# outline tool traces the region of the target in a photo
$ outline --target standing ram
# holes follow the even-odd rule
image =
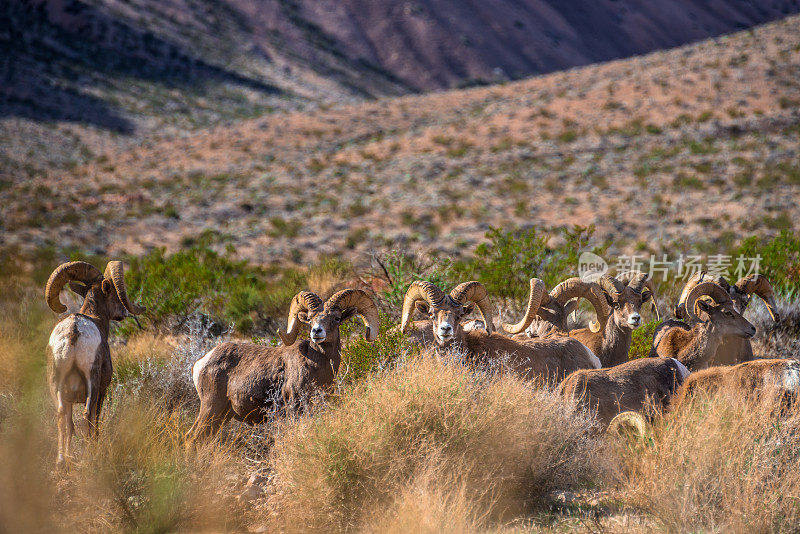
[[[58,431],[58,464],[63,465],[69,456],[74,427],[72,412],[74,402],[85,404],[87,424],[90,436],[97,436],[100,416],[107,389],[111,381],[113,370],[108,341],[110,321],[121,321],[130,315],[139,315],[146,309],[131,302],[128,297],[124,279],[122,262],[109,261],[104,274],[89,263],[77,261],[63,264],[54,270],[46,284],[45,297],[50,308],[59,315],[68,309],[60,302],[60,293],[66,284],[84,299],[79,312],[65,316],[55,326],[50,336],[47,350],[48,376],[50,388],[57,407]]]
[[[704,282],[713,282],[727,292],[737,313],[743,315],[754,294],[762,299],[773,321],[778,322],[780,319],[777,310],[773,288],[768,279],[763,276],[755,274],[744,277],[731,286],[721,275],[711,276],[704,272],[695,274],[687,283],[682,292],[676,310],[676,317],[683,320],[690,326],[695,325],[696,319],[687,311],[686,302],[690,292],[697,284]],[[710,360],[710,365],[729,365],[752,360],[753,356],[752,345],[749,339],[734,335],[735,336],[725,336]]]
[[[299,408],[301,401],[315,391],[327,389],[332,385],[340,363],[340,324],[358,314],[366,325],[365,338],[371,342],[377,338],[379,325],[379,313],[373,301],[363,290],[345,289],[334,294],[324,303],[316,294],[306,291],[298,293],[291,302],[286,333],[279,332],[283,346],[271,347],[249,343],[223,343],[213,349],[195,363],[192,370],[193,381],[200,400],[200,408],[196,420],[187,434],[187,442],[191,445],[196,439],[213,435],[226,422],[232,418],[251,424],[258,424],[266,419],[267,413],[277,408],[282,408],[292,412]],[[309,325],[310,339],[296,342],[301,324]]]
[[[507,359],[509,368],[526,378],[543,378],[560,382],[564,375],[578,369],[599,367],[599,360],[582,344],[566,336],[530,340],[523,343],[493,331],[492,312],[491,304],[485,287],[476,281],[462,283],[447,294],[430,282],[416,280],[410,286],[404,299],[402,311],[401,330],[419,343],[444,348],[454,347],[461,348],[479,364]],[[461,319],[473,311],[475,305],[481,314],[485,327],[468,331],[464,330]],[[544,284],[539,280],[535,286],[532,307],[537,308],[544,292]],[[415,310],[427,315],[429,319],[412,322],[411,317]]]

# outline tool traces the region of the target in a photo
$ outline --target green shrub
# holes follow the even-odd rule
[[[761,256],[759,272],[767,277],[779,292],[788,293],[792,292],[796,294],[800,289],[800,239],[793,230],[784,229],[778,235],[770,239],[751,236],[731,252],[735,268],[739,255],[749,259]],[[749,268],[749,262],[744,265]]]
[[[234,259],[231,248],[222,255],[202,243],[169,255],[164,249],[156,249],[141,257],[129,258],[130,268],[126,273],[126,281],[131,297],[148,308],[142,317],[153,326],[160,327],[175,319],[179,322],[196,312],[212,316],[223,322],[234,323],[240,332],[250,332],[255,327],[254,318],[264,318],[284,313],[293,295],[303,289],[306,283],[306,274],[295,271],[271,272],[263,268],[250,265],[247,261]],[[127,323],[121,327],[119,333],[126,336],[133,327]]]
[[[382,366],[390,363],[397,359],[400,355],[418,352],[418,348],[408,343],[407,337],[396,326],[389,315],[380,312],[380,330],[378,338],[373,342],[367,342],[363,336],[364,328],[360,320],[350,321],[340,327],[340,332],[343,342],[339,379],[346,384],[352,383],[362,380],[369,374]]]
[[[541,231],[534,228],[522,230],[505,230],[493,227],[486,234],[488,241],[477,246],[474,252],[474,259],[461,262],[454,267],[459,281],[474,279],[484,284],[493,299],[509,299],[521,301],[527,299],[529,288],[529,278],[534,277],[542,279],[549,288],[566,278],[577,275],[579,253],[587,249],[590,239],[594,232],[594,226],[583,227],[577,225],[570,229],[564,229],[559,233],[564,242],[556,248],[549,247],[548,242],[559,234],[553,232]],[[602,248],[594,247],[593,252],[602,253]]]
[[[656,328],[661,322],[657,320],[653,320],[646,323],[639,328],[633,331],[632,336],[632,341],[629,352],[629,360],[643,358],[648,356],[652,345],[653,336]]]

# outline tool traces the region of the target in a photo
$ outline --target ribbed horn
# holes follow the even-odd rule
[[[776,304],[773,287],[766,277],[756,274],[751,274],[739,280],[734,286],[741,292],[750,295],[754,293],[760,297],[764,302],[773,320],[777,323],[780,319]]]
[[[659,321],[660,321],[660,314],[656,303],[655,294],[655,285],[652,279],[649,278],[649,274],[637,271],[629,271],[617,277],[618,280],[636,292],[642,294],[645,288],[650,291],[650,297],[652,300],[652,306]]]
[[[695,308],[698,299],[703,296],[707,296],[712,298],[716,304],[721,304],[725,302],[731,301],[731,297],[721,286],[714,282],[702,282],[693,287],[689,293],[685,303],[685,310],[689,317],[692,321],[701,322],[698,316]]]
[[[407,291],[403,302],[401,320],[401,331],[405,331],[408,325],[410,319],[414,311],[416,302],[421,300],[426,302],[432,307],[439,306],[447,295],[432,283],[427,281],[417,280],[412,283]]]
[[[545,286],[542,280],[535,278],[530,278],[530,292],[525,314],[521,321],[515,324],[505,323],[502,326],[504,330],[511,334],[517,334],[524,331],[533,321],[541,304],[542,298],[545,293]]]
[[[134,315],[138,315],[144,312],[146,308],[130,302],[125,284],[123,266],[122,262],[118,261],[110,261],[105,269],[104,278],[109,279],[112,281],[118,297],[120,301],[128,312]]]
[[[493,315],[491,303],[486,288],[479,281],[470,281],[457,285],[450,293],[450,297],[459,303],[474,302],[478,308],[486,327],[487,332],[491,334],[493,331]]]
[[[620,297],[625,287],[622,282],[607,274],[600,277],[598,284],[601,290],[610,296],[612,300],[617,301]],[[604,329],[611,314],[611,309],[606,302],[602,310],[596,308],[597,314],[597,321],[591,321],[589,327],[592,332],[598,332]]]
[[[75,261],[62,264],[51,273],[45,288],[45,297],[48,305],[55,313],[62,313],[68,309],[62,304],[59,299],[60,292],[67,283],[74,280],[82,282],[88,285],[102,278],[101,272],[95,267],[88,263],[80,261]]]
[[[604,296],[603,296],[601,287],[595,282],[587,282],[578,277],[573,277],[562,282],[558,285],[550,292],[550,296],[563,306],[573,298],[584,298],[589,301],[595,310],[598,317],[609,317],[611,312],[610,308]]]
[[[362,319],[366,328],[365,337],[367,341],[372,342],[377,338],[379,331],[379,315],[377,307],[374,302],[365,291],[358,289],[346,289],[336,293],[329,298],[326,302],[323,309],[328,310],[333,308],[337,308],[342,311],[353,308]]]
[[[321,310],[323,306],[322,300],[315,293],[308,291],[300,291],[291,301],[286,332],[279,330],[278,334],[285,346],[290,346],[295,342],[299,332],[300,324],[298,317],[298,313],[308,311],[317,312]]]

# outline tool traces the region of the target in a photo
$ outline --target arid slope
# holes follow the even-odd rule
[[[264,263],[306,260],[319,254],[344,252],[355,257],[378,247],[414,247],[458,253],[480,240],[488,226],[597,224],[599,234],[623,250],[668,248],[683,241],[716,240],[735,234],[765,234],[798,224],[800,185],[800,17],[793,17],[755,29],[686,47],[495,86],[321,108],[312,112],[282,112],[189,134],[164,133],[124,148],[88,137],[85,143],[88,163],[7,180],[0,192],[2,244],[96,247],[104,253],[137,252],[152,246],[176,247],[208,228],[222,233],[248,258]]]

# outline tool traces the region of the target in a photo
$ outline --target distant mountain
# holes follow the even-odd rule
[[[799,0],[152,0],[5,0],[0,3],[0,117],[21,117],[35,120],[85,122],[102,128],[125,132],[144,127],[154,130],[164,125],[190,129],[312,103],[327,103],[454,87],[522,77],[671,47],[748,27],[800,11]]]

